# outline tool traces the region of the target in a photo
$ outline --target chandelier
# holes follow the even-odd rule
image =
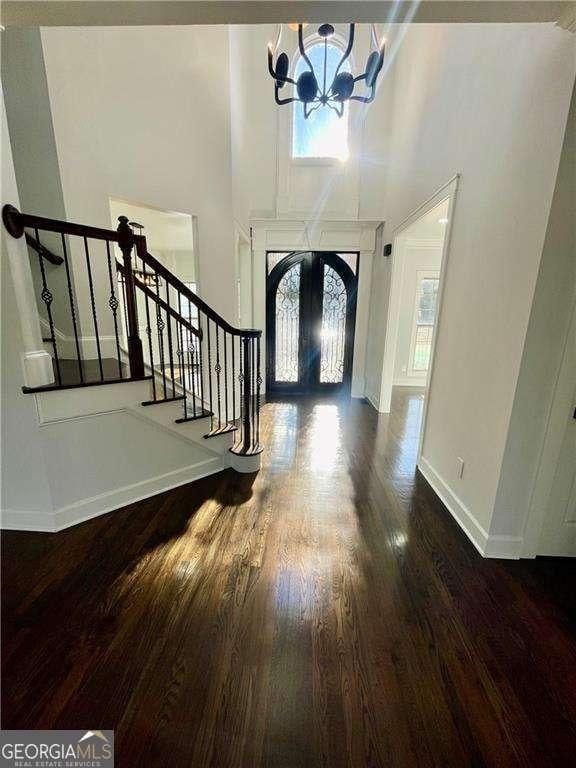
[[[320,106],[327,106],[335,111],[340,118],[343,114],[345,102],[352,101],[367,103],[374,101],[376,90],[376,82],[383,65],[385,48],[383,40],[378,44],[374,23],[371,27],[371,50],[368,56],[364,72],[356,76],[347,71],[340,70],[351,54],[354,43],[355,24],[350,24],[348,43],[337,66],[331,82],[327,82],[328,41],[335,34],[334,25],[324,23],[318,29],[318,35],[324,44],[323,73],[316,73],[304,46],[303,28],[308,25],[298,24],[298,45],[300,54],[307,67],[295,80],[289,76],[289,57],[285,52],[279,53],[274,66],[274,56],[279,46],[283,27],[280,26],[276,42],[268,44],[268,70],[275,82],[275,100],[278,106],[300,101],[303,105],[305,119]],[[294,96],[280,99],[279,92],[287,83],[294,86]],[[357,83],[364,81],[367,90],[363,94],[355,95],[354,91]]]

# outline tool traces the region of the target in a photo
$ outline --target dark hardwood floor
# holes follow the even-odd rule
[[[576,676],[575,565],[568,561],[541,560],[521,562],[482,560],[414,467],[422,400],[418,390],[395,390],[392,416],[380,416],[365,402],[303,398],[268,403],[263,410],[264,467],[258,476],[239,476],[230,471],[146,500],[57,534],[4,533],[2,567],[3,607],[3,726],[7,728],[114,728],[118,766],[257,768],[477,766],[559,767],[576,765]]]

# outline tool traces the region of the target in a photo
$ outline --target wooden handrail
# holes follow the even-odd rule
[[[22,213],[10,205],[5,205],[2,214],[5,226],[12,236],[21,238],[25,227],[112,242],[120,243],[120,236],[118,231],[100,228]],[[143,236],[133,235],[133,241],[136,245],[137,255],[200,310],[227,332],[233,335],[258,338],[262,332],[256,329],[240,329],[233,326],[194,293],[180,280],[142,247],[146,242]]]
[[[117,231],[94,227],[86,225],[22,213],[11,205],[5,205],[2,210],[2,217],[6,228],[13,237],[18,238],[23,236],[25,227],[46,231],[56,232],[62,234],[77,235],[77,236],[114,242],[118,242],[119,236]]]
[[[174,309],[171,307],[134,274],[134,284],[147,296],[156,303],[166,312],[172,316],[175,320],[179,322],[200,340],[203,335],[201,329],[197,329]],[[121,263],[117,261],[116,266],[121,275],[125,278],[126,274],[126,269]]]
[[[40,256],[52,264],[58,266],[64,262],[63,258],[52,252],[38,241],[38,240],[28,233],[25,233],[26,244],[33,249]]]
[[[192,291],[178,278],[148,252],[143,250],[141,244],[146,240],[141,236],[135,236],[138,256],[149,266],[153,269],[208,317],[223,328],[227,332],[233,335],[255,338],[261,336],[262,331],[255,329],[242,329],[236,328],[229,323]]]

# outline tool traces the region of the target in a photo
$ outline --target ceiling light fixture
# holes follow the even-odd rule
[[[364,73],[355,77],[349,72],[339,70],[351,54],[354,43],[355,24],[349,24],[348,44],[337,66],[331,83],[327,83],[327,57],[328,41],[335,33],[334,26],[326,23],[319,27],[317,33],[324,43],[324,63],[322,77],[318,76],[306,52],[303,35],[304,24],[298,24],[298,46],[300,54],[308,66],[295,80],[288,75],[290,63],[288,55],[284,52],[279,54],[274,65],[274,56],[279,46],[282,32],[281,24],[275,43],[268,44],[268,70],[275,82],[275,100],[278,106],[300,101],[303,105],[305,119],[320,106],[327,106],[332,109],[341,117],[344,112],[344,104],[349,101],[372,102],[375,97],[377,79],[383,65],[385,50],[385,40],[378,42],[375,28],[372,24],[371,51],[368,56]],[[279,98],[279,91],[287,84],[293,85],[295,95],[287,98]],[[363,95],[354,95],[355,85],[364,80],[369,92]],[[320,89],[319,82],[323,84]]]

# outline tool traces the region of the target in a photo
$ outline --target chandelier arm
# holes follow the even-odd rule
[[[277,94],[277,90],[275,90],[275,100],[277,105],[284,105],[301,101],[297,98],[293,97],[288,97],[283,99],[279,98]]]
[[[356,24],[352,23],[348,26],[350,27],[349,35],[349,39],[347,47],[338,65],[333,79],[333,83],[338,74],[342,65],[349,57],[353,47],[355,31],[355,25]]]
[[[273,57],[272,53],[270,49],[268,49],[268,69],[270,74],[274,80],[295,85],[297,84],[293,79],[287,76],[278,75],[275,71],[273,65]]]
[[[359,75],[354,78],[354,83],[361,81],[361,80],[365,80],[367,76],[367,74],[365,71],[363,74]]]
[[[314,69],[308,56],[305,51],[303,39],[303,25],[299,23],[298,28],[298,39],[299,49],[300,53],[307,63],[311,72],[314,73]]]
[[[364,103],[371,103],[373,100],[374,102],[375,94],[374,88],[370,96],[351,96],[349,100],[353,100],[358,101]]]

